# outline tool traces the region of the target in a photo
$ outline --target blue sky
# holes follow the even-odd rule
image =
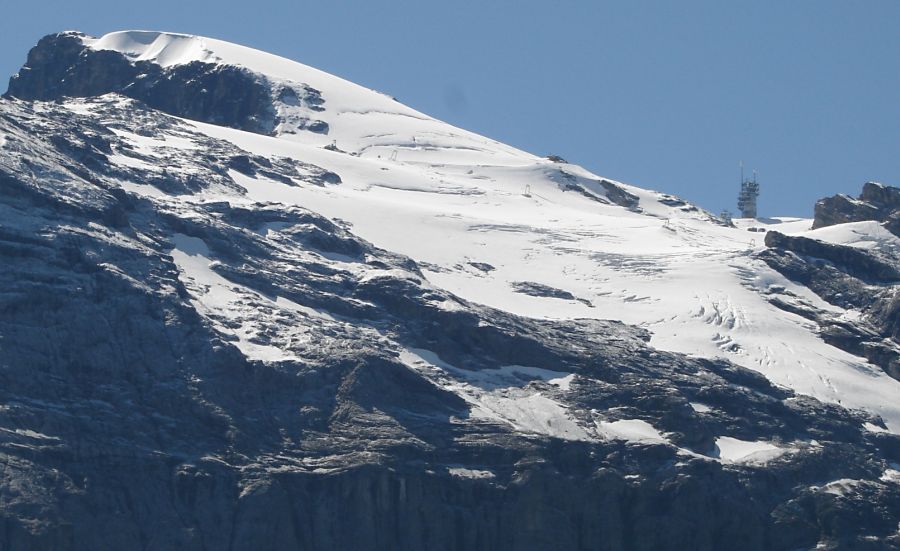
[[[268,1],[222,2],[157,0],[150,2],[43,0],[38,3],[6,3],[0,23],[0,79],[17,71],[30,47],[44,34],[74,28],[94,35],[130,28],[177,31],[216,37],[280,54],[391,94],[404,103],[446,121],[539,154],[555,153],[607,177],[679,195],[712,210],[735,209],[739,161],[758,169],[762,185],[760,215],[811,215],[815,199],[840,192],[856,194],[867,179],[900,186],[900,0],[759,0],[501,1],[486,2]]]

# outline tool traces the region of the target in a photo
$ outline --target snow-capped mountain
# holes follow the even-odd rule
[[[679,198],[609,180],[561,160],[536,156],[433,119],[380,93],[284,58],[209,38],[130,30],[94,39],[74,31],[46,37],[34,48],[0,104],[0,448],[0,549],[672,549],[876,549],[900,546],[900,388],[894,288],[900,277],[892,188],[869,183],[860,199],[830,199],[812,219],[739,220],[731,226]]]

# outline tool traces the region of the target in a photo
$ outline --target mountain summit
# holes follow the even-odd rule
[[[866,210],[850,198],[828,200],[816,220],[782,219],[722,221],[682,199],[600,177],[558,158],[539,157],[433,119],[380,93],[284,58],[209,38],[129,30],[95,38],[74,31],[46,36],[31,50],[0,106],[0,550],[177,549],[639,550],[650,549],[900,549],[900,348],[897,343],[900,249],[890,187],[868,183],[864,193],[879,205]]]

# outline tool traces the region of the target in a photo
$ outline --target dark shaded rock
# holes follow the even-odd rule
[[[286,185],[294,186],[299,184],[294,179],[307,183],[314,183],[320,185],[342,183],[339,175],[316,166],[302,163],[286,158],[268,158],[256,155],[240,154],[228,158],[227,167],[249,177],[260,177],[277,181]]]
[[[820,336],[828,343],[856,355],[864,357],[894,378],[900,379],[900,347],[897,343],[897,332],[900,325],[900,305],[894,291],[900,272],[895,265],[864,250],[796,236],[788,236],[771,230],[766,235],[765,243],[769,248],[758,255],[770,266],[792,280],[803,284],[829,303],[858,310],[866,314],[869,321],[850,323],[824,312],[775,297],[769,299],[772,304],[817,322],[821,329]]]
[[[900,213],[893,213],[885,222],[883,225],[886,229],[896,236],[900,236]]]
[[[891,213],[900,209],[900,188],[885,185],[873,182],[867,182],[864,186],[859,199],[877,207],[881,213]]]
[[[268,90],[253,74],[241,68],[195,62],[166,69],[151,62],[132,62],[120,53],[108,50],[96,51],[84,46],[78,34],[64,33],[45,37],[29,53],[25,66],[10,79],[7,96],[31,100],[49,100],[67,97],[89,97],[112,93],[119,93],[142,101],[153,108],[181,117],[263,133],[270,133],[275,125],[273,108]]]
[[[537,297],[556,298],[566,300],[573,300],[576,298],[570,292],[535,282],[512,282],[511,287],[517,292]]]
[[[490,264],[482,262],[469,262],[468,264],[473,267],[483,272],[488,273],[495,270],[494,266]]]
[[[873,182],[866,182],[858,199],[854,199],[846,195],[838,195],[819,200],[815,206],[813,229],[844,223],[872,220],[884,222],[889,219],[896,211],[900,210],[900,188],[888,186]]]
[[[305,84],[298,89],[290,86],[279,86],[276,92],[278,100],[286,105],[293,106],[298,106],[303,105],[314,111],[324,111],[324,106],[325,100],[321,97],[321,92]]]
[[[839,267],[848,274],[863,281],[874,283],[890,283],[900,281],[900,271],[894,266],[878,259],[862,250],[848,246],[838,245],[799,236],[788,236],[776,231],[768,231],[765,237],[765,246],[793,251],[797,254],[827,261]]]
[[[799,396],[738,365],[654,350],[647,330],[612,321],[528,319],[468,302],[428,284],[414,260],[374,247],[338,223],[301,207],[249,202],[228,171],[267,177],[272,185],[315,185],[330,177],[316,167],[250,154],[136,102],[111,96],[91,101],[93,116],[74,115],[62,106],[0,99],[0,130],[10,138],[0,152],[0,504],[0,551],[130,549],[574,550],[735,549],[857,548],[894,545],[900,513],[896,486],[885,475],[900,453],[898,438],[864,431],[872,416]],[[555,403],[583,427],[616,420],[643,420],[667,435],[668,444],[598,438],[572,439],[492,420],[458,392],[463,384],[497,400],[523,391]],[[777,247],[769,258],[816,285],[820,262],[852,301],[866,300],[867,283],[855,276],[860,259],[830,250],[830,261]],[[765,465],[725,463],[712,456],[719,436],[777,443],[793,450]],[[129,150],[113,129],[190,139],[198,148],[149,156]],[[203,301],[213,285],[230,296],[227,316]],[[522,281],[526,292],[568,300],[570,292]],[[855,480],[837,500],[826,485],[840,480]],[[529,372],[498,381],[493,374],[526,365]],[[532,372],[569,377],[567,390]],[[438,363],[424,367],[409,359],[415,350]],[[209,189],[225,189],[234,201],[208,199]],[[110,152],[146,163],[110,164]],[[35,52],[36,66],[54,63],[47,51]],[[34,90],[52,89],[52,80],[34,77]],[[702,414],[689,405],[695,400],[711,407]],[[116,80],[98,69],[99,84]],[[69,43],[58,36],[63,59]],[[892,302],[883,315],[894,320]]]
[[[668,195],[663,195],[659,202],[664,205],[672,207],[683,207],[688,205],[688,203],[682,199],[674,196]]]
[[[813,229],[844,223],[878,219],[879,209],[875,206],[850,197],[845,195],[837,195],[832,197],[819,200],[815,205]]]
[[[620,187],[605,179],[601,179],[597,182],[600,187],[604,189],[608,198],[614,203],[629,209],[637,209],[639,204],[639,199],[637,196],[626,191]]]
[[[239,67],[197,61],[165,68],[151,62],[131,61],[121,53],[108,50],[97,51],[85,46],[76,32],[45,36],[29,54],[25,66],[11,78],[6,96],[29,100],[52,100],[67,97],[92,97],[115,92],[141,101],[153,108],[177,116],[264,134],[271,134],[278,124],[271,87],[264,78]],[[322,121],[307,121],[301,128],[327,134],[328,126]],[[307,100],[321,111],[322,98],[319,92],[308,87]],[[283,86],[277,96],[299,103],[298,92]]]
[[[639,198],[610,181],[603,179],[586,178],[574,175],[565,170],[561,169],[550,175],[558,182],[561,189],[568,191],[574,191],[594,200],[615,204],[633,210],[638,210]]]

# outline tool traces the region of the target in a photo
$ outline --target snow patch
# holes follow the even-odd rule
[[[456,374],[471,383],[486,389],[504,388],[522,386],[534,380],[544,381],[563,390],[568,390],[571,382],[574,378],[574,373],[562,376],[560,372],[540,368],[517,365],[507,365],[495,369],[471,370],[452,368]]]
[[[335,320],[326,313],[300,305],[283,297],[268,298],[252,290],[227,280],[210,268],[216,263],[209,258],[210,252],[205,242],[200,239],[176,233],[170,238],[175,247],[169,252],[180,272],[179,278],[191,294],[191,303],[199,313],[208,319],[216,330],[235,339],[233,343],[248,359],[275,362],[299,359],[288,350],[294,345],[301,345],[306,341],[304,325],[292,319],[287,329],[294,332],[290,335],[287,346],[275,346],[267,343],[261,337],[273,326],[279,325],[270,318],[278,313],[285,314],[298,313],[303,319],[314,318],[318,323]]]
[[[814,220],[810,218],[782,217],[773,217],[771,218],[734,218],[733,222],[736,228],[747,231],[748,230],[758,232],[762,237],[765,231],[774,230],[786,234],[793,234],[810,230]]]
[[[300,312],[312,318],[334,322],[338,321],[338,320],[325,311],[301,305],[284,297],[279,296],[275,298],[275,304],[281,308]]]
[[[111,162],[117,165],[151,172],[156,170],[156,166],[140,159],[120,154],[113,154],[108,157]]]
[[[705,404],[697,402],[690,402],[689,404],[694,411],[700,413],[707,413],[713,410],[711,407]]]
[[[649,423],[643,420],[633,419],[609,422],[601,421],[597,422],[597,427],[599,434],[608,439],[625,440],[631,442],[637,442],[669,444],[669,441],[657,430]]]
[[[820,486],[813,486],[811,489],[820,491],[837,496],[842,496],[852,491],[862,481],[855,479],[844,478],[832,481]]]
[[[493,479],[496,475],[492,471],[471,469],[462,467],[451,467],[447,470],[453,477],[472,479]]]
[[[579,440],[586,441],[595,440],[584,429],[568,416],[565,406],[558,402],[539,393],[531,393],[519,391],[511,391],[507,394],[489,393],[477,394],[471,414],[472,418],[506,422],[519,431],[535,433],[568,440]]]
[[[445,362],[431,351],[420,349],[402,349],[399,356],[403,363],[438,386],[458,395],[470,405],[470,419],[505,424],[520,432],[539,434],[569,440],[591,441],[596,439],[569,416],[565,405],[527,384],[530,380],[540,379],[548,381],[559,378],[559,372],[524,366],[505,366],[497,369],[476,371],[460,369]]]
[[[150,137],[119,129],[112,129],[114,133],[125,140],[138,152],[147,155],[152,155],[161,149],[170,148],[181,150],[197,150],[201,148],[194,140],[188,137],[166,134]]]
[[[895,463],[891,463],[891,468],[886,469],[880,478],[880,481],[895,484],[900,484],[900,464]]]
[[[717,438],[715,442],[716,451],[714,455],[725,462],[748,464],[764,464],[785,454],[790,450],[776,446],[766,441],[746,441],[731,437],[723,436]]]
[[[157,199],[164,199],[169,197],[166,193],[162,191],[150,184],[142,184],[131,182],[124,180],[120,180],[118,183],[120,187],[127,191],[140,196],[156,198]]]
[[[863,425],[864,429],[868,431],[878,433],[885,432],[889,432],[888,430],[882,427],[866,421]]]
[[[291,226],[291,224],[287,222],[277,221],[275,222],[268,222],[261,225],[256,231],[256,233],[265,237],[270,238],[274,237],[279,232]]]
[[[570,374],[563,377],[548,379],[547,382],[552,385],[557,386],[561,390],[566,391],[570,390],[571,384],[575,378],[575,374]]]
[[[51,436],[35,431],[28,429],[19,429],[11,430],[3,428],[0,428],[0,431],[18,435],[18,436],[22,436],[36,440],[51,441],[58,441],[61,440],[57,437]]]
[[[860,221],[833,225],[797,234],[806,237],[840,245],[844,245],[862,249],[896,251],[900,250],[900,239],[885,228],[879,221]]]

